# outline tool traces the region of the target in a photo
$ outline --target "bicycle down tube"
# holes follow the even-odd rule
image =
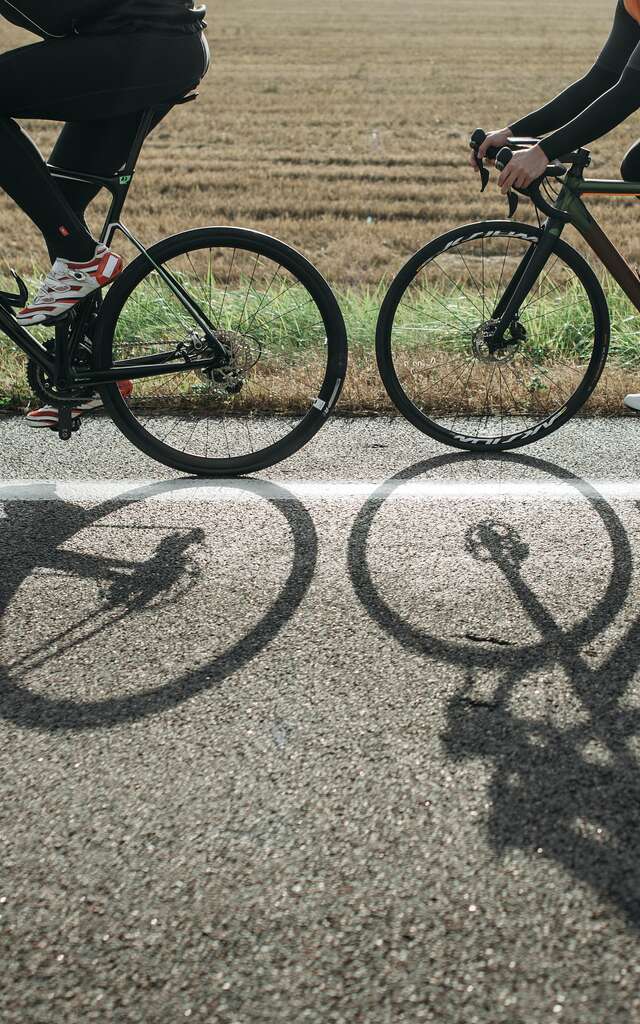
[[[568,174],[556,204],[557,208],[569,214],[571,222],[619,285],[636,308],[640,311],[640,279],[623,256],[602,229],[581,199],[581,195],[610,195],[627,197],[640,196],[640,182],[628,182],[617,179],[585,179]]]
[[[511,281],[494,312],[494,318],[499,320],[498,335],[506,329],[517,314],[522,302],[537,280],[554,248],[555,239],[559,238],[566,224],[571,223],[581,235],[636,308],[640,312],[640,278],[599,225],[580,197],[584,195],[607,195],[640,197],[640,182],[629,182],[616,179],[586,179],[569,174],[563,182],[563,186],[553,207],[559,213],[557,218],[547,218],[545,234],[541,242],[524,256]]]

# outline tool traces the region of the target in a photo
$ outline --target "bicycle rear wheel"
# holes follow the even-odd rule
[[[496,309],[522,264],[539,242],[543,232],[536,227],[505,221],[490,221],[460,227],[440,236],[414,255],[391,284],[379,316],[376,343],[378,366],[387,391],[399,411],[422,432],[445,444],[468,450],[503,450],[525,445],[550,434],[574,415],[593,391],[606,361],[609,341],[609,313],[598,279],[581,255],[560,239],[538,279],[509,328],[502,348],[491,347],[491,325]]]
[[[185,370],[135,380],[132,395],[125,400],[115,383],[100,388],[108,413],[131,442],[155,460],[184,472],[208,476],[238,475],[265,468],[293,454],[320,429],[339,396],[346,370],[347,346],[345,324],[333,293],[319,273],[302,255],[274,238],[246,229],[213,227],[190,231],[165,239],[134,260],[109,290],[101,309],[94,341],[94,368],[126,367],[126,361],[184,359]],[[228,363],[221,368],[188,370],[188,361],[208,359],[206,335],[192,310],[196,308],[208,320],[228,354]],[[158,270],[168,271],[184,293],[177,296]]]

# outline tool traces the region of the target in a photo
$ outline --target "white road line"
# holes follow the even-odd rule
[[[285,480],[278,482],[263,480],[136,480],[28,480],[18,479],[0,480],[0,502],[57,500],[71,503],[92,504],[114,501],[143,501],[159,503],[209,503],[228,502],[245,503],[257,500],[298,500],[308,502],[336,502],[363,501],[369,498],[399,501],[468,500],[555,501],[563,502],[598,498],[617,501],[640,501],[640,480],[580,480],[573,483],[561,480],[506,479],[502,480],[440,480],[427,478],[400,482],[329,480]]]

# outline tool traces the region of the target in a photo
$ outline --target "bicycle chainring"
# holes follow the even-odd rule
[[[62,392],[53,385],[45,370],[33,361],[28,359],[26,374],[28,384],[31,390],[38,399],[46,404],[72,400],[79,401],[88,399],[93,393],[92,389],[76,389],[71,392]]]

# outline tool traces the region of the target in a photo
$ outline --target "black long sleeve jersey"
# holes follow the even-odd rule
[[[85,35],[112,34],[148,31],[165,34],[177,32],[198,32],[204,27],[205,7],[190,0],[55,0],[0,0],[0,15],[15,24],[45,38],[64,38],[74,34]]]
[[[544,106],[511,124],[513,135],[539,137],[551,132],[540,144],[547,157],[551,160],[599,138],[621,123],[640,106],[640,0],[618,0],[610,36],[592,68],[582,77]]]

